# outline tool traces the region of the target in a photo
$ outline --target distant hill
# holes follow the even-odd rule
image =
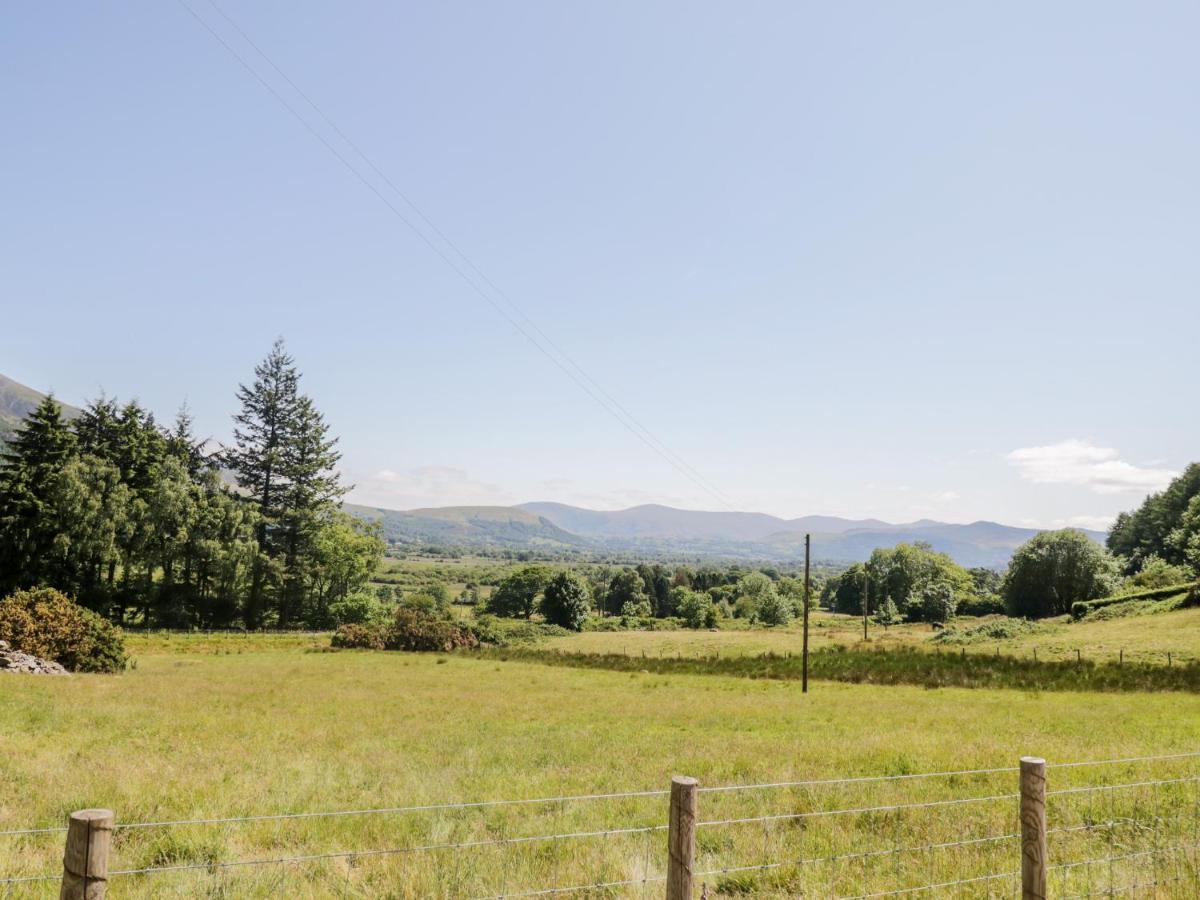
[[[1038,533],[1036,529],[1019,528],[983,521],[962,525],[923,521],[918,523],[850,530],[837,534],[813,534],[814,547],[823,559],[850,561],[866,560],[875,549],[903,543],[928,542],[935,550],[951,555],[961,566],[1004,567],[1015,549]],[[791,557],[803,552],[803,536],[792,533],[779,533],[764,540],[780,555]],[[1089,537],[1099,543],[1103,543],[1105,536],[1102,532],[1084,531]]]
[[[24,418],[44,399],[45,395],[0,374],[0,442],[8,440]],[[68,418],[74,418],[81,410],[63,403],[64,415]]]
[[[365,519],[380,522],[386,539],[401,544],[436,544],[444,546],[522,548],[566,548],[586,544],[585,540],[560,528],[541,516],[514,507],[449,507],[399,511],[353,504],[344,504],[345,511]]]
[[[838,533],[852,529],[888,525],[878,519],[853,520],[824,516],[813,516],[788,520],[762,513],[684,510],[655,504],[642,505],[619,511],[598,511],[550,502],[521,503],[517,508],[541,515],[565,530],[587,537],[623,538],[644,537],[661,539],[692,540],[758,541],[780,532],[815,532]]]
[[[817,515],[788,520],[760,513],[695,511],[648,504],[618,511],[598,511],[550,502],[535,502],[513,507],[451,507],[397,511],[347,504],[348,512],[382,522],[386,538],[402,544],[435,544],[444,546],[542,549],[565,548],[790,561],[802,558],[804,535],[811,532],[815,559],[831,562],[865,561],[875,549],[924,540],[965,566],[1004,567],[1014,550],[1038,531],[982,521],[963,525],[924,520],[897,525],[873,519],[855,520]],[[1105,537],[1099,532],[1085,532],[1100,543]]]

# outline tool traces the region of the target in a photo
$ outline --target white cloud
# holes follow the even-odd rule
[[[960,495],[956,492],[952,490],[945,490],[933,493],[930,499],[936,503],[951,503],[960,499]]]
[[[1118,451],[1112,448],[1100,447],[1083,440],[1073,439],[1046,446],[1022,448],[1013,451],[1006,456],[1009,463],[1017,467],[1024,479],[1039,484],[1064,484],[1084,486],[1096,493],[1109,494],[1128,492],[1149,492],[1163,488],[1178,474],[1174,471],[1152,467],[1140,467],[1120,459]]]
[[[513,496],[499,487],[472,479],[466,470],[445,466],[425,466],[404,471],[380,470],[359,481],[349,499],[359,503],[398,509],[407,509],[436,506],[456,506],[511,505],[517,501]]]

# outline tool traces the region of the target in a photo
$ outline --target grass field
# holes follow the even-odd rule
[[[1165,613],[1099,621],[1072,622],[1067,616],[1045,621],[1034,632],[1011,639],[982,641],[968,645],[968,653],[995,653],[1031,657],[1036,648],[1039,659],[1076,659],[1076,650],[1086,659],[1097,661],[1116,660],[1124,649],[1126,659],[1165,663],[1168,651],[1175,662],[1200,661],[1200,607]],[[799,653],[803,642],[800,625],[795,622],[785,628],[707,631],[585,632],[555,641],[553,646],[576,652],[601,653],[624,652],[654,656],[690,655],[695,656],[726,656]],[[863,649],[861,618],[822,611],[811,614],[810,646],[816,649],[837,645]],[[935,632],[926,624],[906,624],[884,628],[870,622],[866,647],[911,647],[933,653]],[[960,627],[968,628],[977,620],[961,619]]]
[[[573,669],[459,656],[320,651],[325,636],[151,636],[132,638],[138,668],[121,676],[7,677],[0,684],[0,830],[60,824],[71,809],[108,805],[125,823],[301,811],[326,811],[666,788],[673,773],[693,774],[708,786],[1012,766],[1024,752],[1063,762],[1195,750],[1200,732],[1200,697],[1190,694],[1092,694],[865,686],[818,682],[806,697],[795,683],[708,675],[663,675]],[[650,832],[229,869],[211,868],[112,879],[110,897],[212,896],[385,897],[494,896],[553,886],[632,880],[633,884],[584,892],[583,896],[660,896],[664,861],[665,834]],[[1019,862],[1011,839],[903,854],[889,851],[1008,834],[1015,826],[1015,799],[979,803],[700,828],[700,868],[710,870],[868,852],[880,855],[705,876],[711,893],[845,895],[1013,871]],[[654,796],[380,815],[126,830],[116,834],[114,869],[266,859],[334,851],[400,848],[664,824],[666,798]],[[1189,845],[1200,799],[1192,781],[1052,799],[1052,828],[1122,820],[1112,828],[1085,828],[1052,836],[1052,855],[1063,861],[1113,854],[1112,848]],[[1004,795],[1015,791],[1015,773],[702,795],[700,816],[706,820]],[[61,834],[0,837],[0,877],[59,871]],[[1195,776],[1194,760],[1052,771],[1051,787]],[[1110,873],[1122,885],[1172,873],[1195,879],[1195,852],[1126,857]],[[1055,886],[1076,891],[1110,878],[1108,863],[1063,870]],[[959,885],[955,895],[1011,895],[1010,880]],[[1159,885],[1158,896],[1193,896],[1195,880]],[[47,896],[53,884],[13,885],[12,896]]]

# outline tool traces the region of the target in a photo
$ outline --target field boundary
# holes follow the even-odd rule
[[[1182,661],[1170,655],[1167,665],[1126,660],[1122,653],[1101,661],[1080,655],[1070,660],[1050,660],[968,650],[928,652],[907,647],[890,648],[881,646],[875,649],[822,648],[809,653],[809,675],[811,679],[861,684],[978,688],[1005,688],[1029,691],[1083,691],[1106,692],[1145,691],[1200,692],[1200,661]],[[521,648],[481,649],[463,652],[485,658],[545,665],[662,675],[708,675],[800,681],[803,677],[803,660],[799,654],[782,654],[769,651],[757,654],[713,655],[601,653],[556,649]]]
[[[693,778],[675,776],[669,788],[322,811],[308,811],[118,823],[112,810],[92,809],[72,813],[66,826],[44,826],[0,831],[0,839],[65,833],[64,872],[0,876],[0,887],[60,881],[63,898],[98,898],[111,879],[148,877],[188,871],[218,872],[234,869],[441,852],[467,853],[487,847],[502,848],[551,842],[601,840],[622,836],[665,834],[667,840],[660,873],[646,870],[640,878],[555,884],[486,895],[497,898],[533,897],[666,883],[668,900],[692,899],[698,887],[706,897],[709,883],[740,875],[893,858],[988,845],[1009,848],[1011,867],[955,879],[928,879],[915,884],[898,883],[872,893],[837,895],[845,900],[930,893],[970,885],[1008,885],[1026,898],[1046,898],[1048,879],[1082,870],[1087,872],[1087,891],[1062,896],[1092,896],[1092,869],[1106,867],[1109,881],[1099,893],[1110,894],[1180,883],[1200,888],[1200,775],[1193,771],[1168,777],[1145,777],[1151,765],[1200,761],[1200,751],[1050,764],[1039,758],[1023,757],[1016,766],[702,786]],[[536,805],[599,803],[635,799],[668,799],[666,820],[649,824],[388,847],[345,849],[257,858],[109,868],[112,839],[121,832],[353,816],[390,816]],[[889,846],[821,856],[787,855],[773,859],[706,867],[698,863],[697,835],[720,829],[780,823],[816,823],[837,818],[876,822],[886,815],[934,814],[952,807],[992,804],[1009,805],[1014,827],[995,833],[921,844]],[[939,779],[951,787],[963,781],[994,776],[1011,777],[1013,790],[952,796],[934,800],[811,808],[813,789],[878,786]],[[702,818],[701,799],[747,793],[787,792],[792,805],[780,812]],[[1067,835],[1098,836],[1107,852],[1076,859],[1052,860],[1048,839]],[[1120,792],[1153,792],[1153,806],[1134,804],[1132,816],[1095,816],[1092,796],[1116,797]],[[1051,773],[1119,768],[1121,781],[1108,778],[1048,790]],[[1077,797],[1088,799],[1088,816],[1081,821],[1058,824],[1047,812],[1047,803]],[[1115,885],[1114,864],[1150,859],[1152,878]],[[1169,826],[1185,820],[1191,830],[1168,842]],[[1175,816],[1167,816],[1166,789],[1175,790]],[[1184,785],[1193,785],[1193,798],[1180,805]],[[803,798],[810,808],[796,808]]]

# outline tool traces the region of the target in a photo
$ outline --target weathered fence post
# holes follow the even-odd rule
[[[697,815],[698,781],[694,778],[683,776],[673,776],[671,785],[668,842],[668,863],[666,887],[666,900],[693,900],[693,877]]]
[[[1045,759],[1023,756],[1020,760],[1020,807],[1022,900],[1045,900],[1047,877],[1047,827],[1045,803],[1046,795]]]
[[[105,895],[107,884],[108,858],[114,821],[114,812],[104,809],[88,809],[74,812],[70,815],[63,863],[64,869],[60,892],[60,900],[101,900]]]

